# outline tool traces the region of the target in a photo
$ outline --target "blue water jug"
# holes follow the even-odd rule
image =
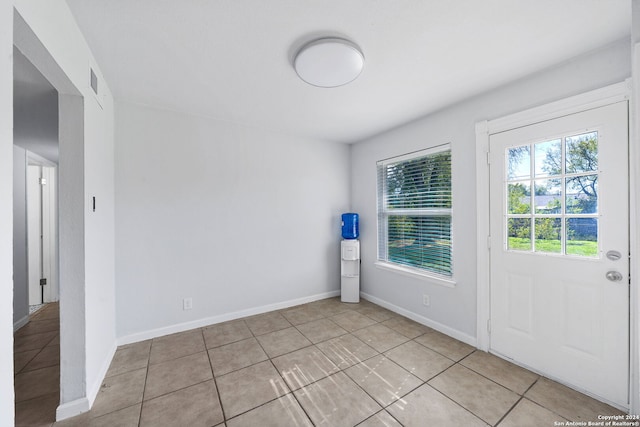
[[[343,213],[342,216],[342,235],[343,239],[357,239],[359,236],[359,215],[356,213]]]

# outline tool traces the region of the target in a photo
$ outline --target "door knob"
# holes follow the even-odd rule
[[[623,278],[622,274],[620,272],[611,270],[606,273],[606,278],[611,281],[616,282],[618,282],[622,280]]]

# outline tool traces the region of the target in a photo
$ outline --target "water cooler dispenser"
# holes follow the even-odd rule
[[[359,235],[359,221],[358,214],[354,213],[346,213],[342,215],[342,235],[343,239],[341,242],[341,302],[359,303],[360,278],[360,243],[358,239]]]

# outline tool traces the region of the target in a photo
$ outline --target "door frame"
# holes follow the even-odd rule
[[[492,120],[487,120],[476,123],[476,159],[477,269],[476,273],[477,285],[477,348],[484,351],[490,351],[490,240],[490,219],[489,210],[490,206],[489,152],[490,135],[623,101],[631,103],[632,79],[544,105]],[[640,343],[640,310],[636,304],[630,304],[630,353],[629,357],[630,363],[630,413],[638,413],[640,409],[640,383],[634,380],[640,373],[640,357],[636,349]],[[635,301],[640,294],[638,287],[636,258],[632,257],[630,261],[631,282],[629,295],[631,301]],[[630,200],[630,221],[632,225],[640,218],[640,211],[637,200]],[[630,246],[634,255],[639,242],[634,233],[630,231]],[[629,177],[636,176],[639,171],[635,161],[629,161]],[[639,157],[629,138],[630,160]],[[630,195],[638,190],[638,184],[629,179]],[[630,121],[629,127],[634,127]],[[632,104],[629,111],[633,111]]]

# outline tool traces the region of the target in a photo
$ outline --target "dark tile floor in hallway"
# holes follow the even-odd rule
[[[498,426],[502,427],[553,426],[555,422],[597,420],[598,415],[622,414],[618,410],[565,387],[364,300],[357,304],[344,304],[337,297],[119,347],[91,411],[54,424],[58,427],[81,426],[223,426],[230,427],[253,426],[364,426]],[[17,425],[52,426],[57,402],[58,360],[52,354],[58,354],[57,306],[50,306],[35,315],[31,323],[16,333],[16,367]]]
[[[30,321],[14,334],[14,367],[16,426],[50,426],[55,419],[56,409],[59,403],[60,354],[59,333],[59,308],[57,303],[52,303],[44,306],[36,312],[30,315]]]

